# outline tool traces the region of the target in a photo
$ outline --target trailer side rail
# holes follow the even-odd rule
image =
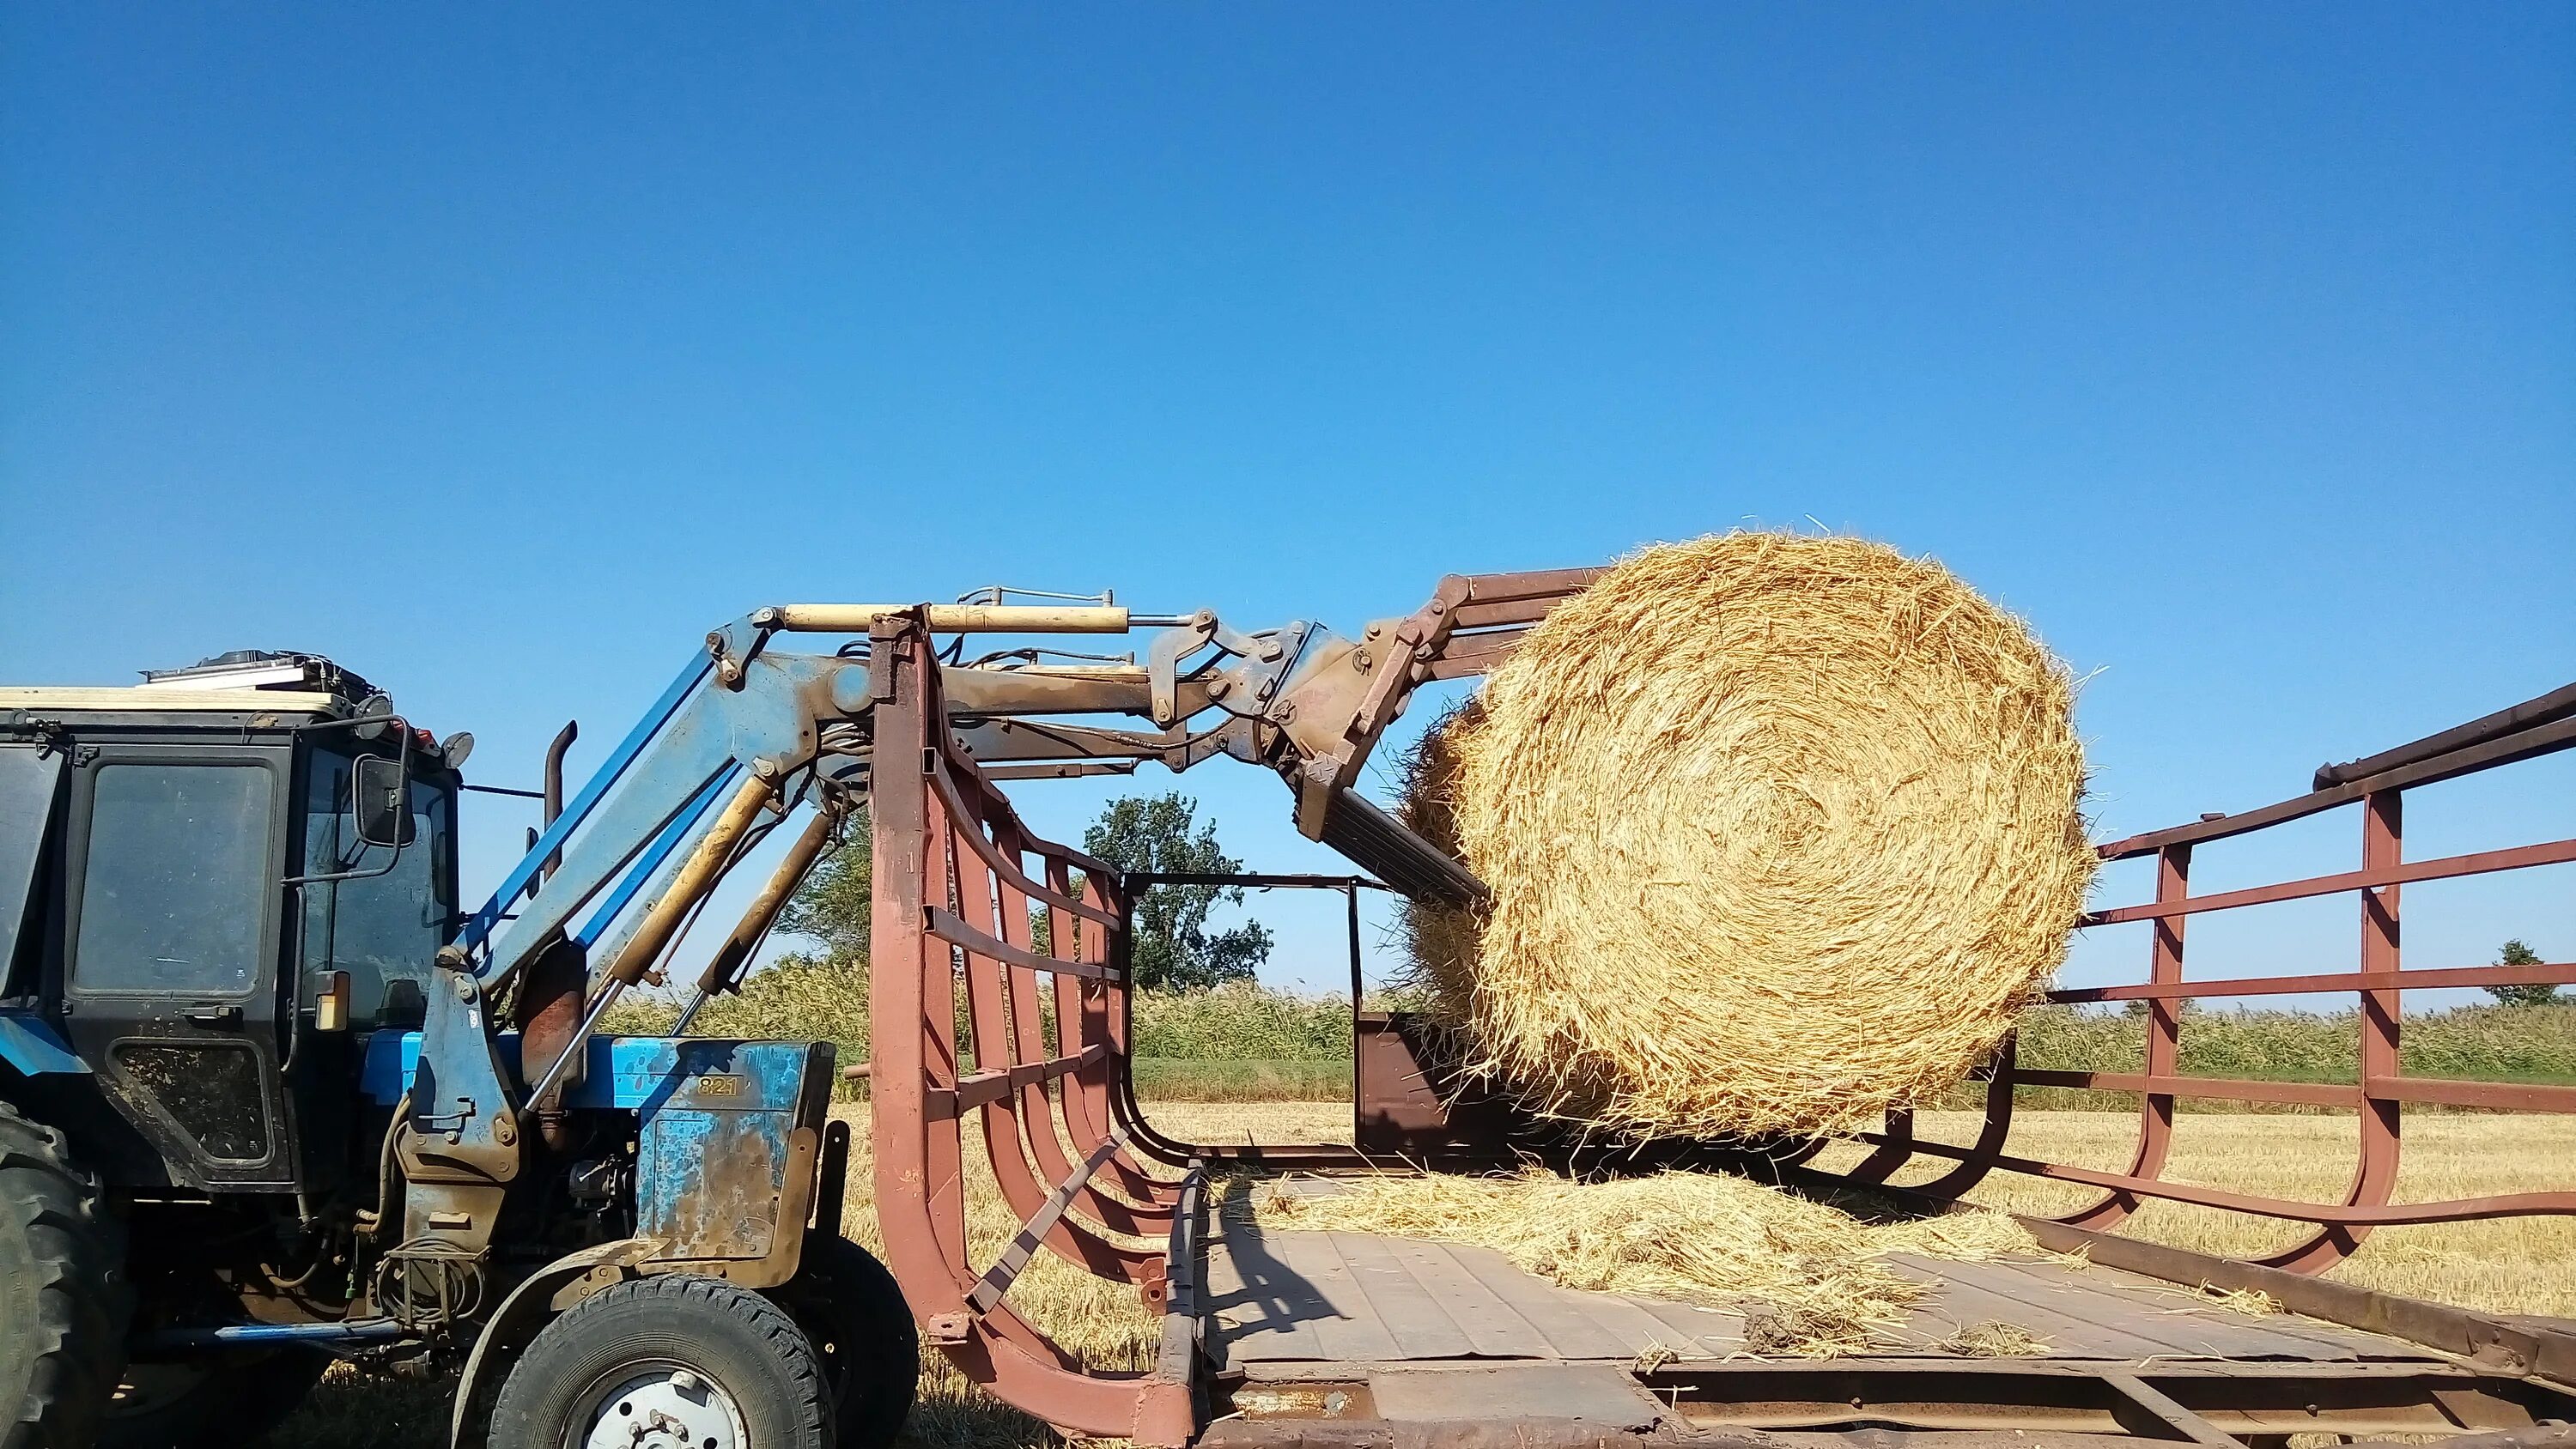
[[[2576,1113],[2576,1086],[2409,1077],[2400,1068],[2402,990],[2576,982],[2576,964],[2408,966],[2401,953],[2399,898],[2405,884],[2576,863],[2576,838],[2409,862],[2403,857],[2402,802],[2407,792],[2576,747],[2576,684],[2537,699],[2362,761],[2320,769],[2310,793],[2239,815],[2215,816],[2099,846],[2104,861],[2153,857],[2158,864],[2152,900],[2091,913],[2084,927],[2144,924],[2152,930],[2146,980],[2140,984],[2051,991],[2048,1000],[2065,1004],[2146,1002],[2143,1071],[2034,1070],[2016,1066],[2008,1043],[1990,1073],[1982,1129],[1968,1146],[1917,1138],[1911,1111],[1892,1111],[1882,1130],[1861,1135],[1878,1149],[1843,1176],[1880,1183],[1921,1156],[1945,1159],[1951,1168],[1914,1191],[1955,1198],[1999,1170],[2103,1188],[2103,1197],[2056,1220],[2095,1233],[2117,1230],[2149,1198],[2316,1224],[2313,1234],[2255,1262],[2296,1273],[2318,1274],[2349,1257],[2377,1226],[2576,1212],[2576,1188],[2409,1203],[2392,1202],[2409,1103],[2512,1112]],[[2187,1098],[2350,1109],[2359,1117],[2359,1160],[2341,1201],[2306,1202],[2166,1180],[2178,1099]],[[2180,1071],[2184,1001],[2343,991],[2359,998],[2358,1080],[2350,1084],[2189,1077]],[[2355,970],[2235,979],[2185,979],[2185,927],[2193,915],[2345,893],[2360,895],[2361,946]],[[2359,869],[2204,895],[2190,893],[2194,848],[2354,806],[2361,820]],[[2009,1152],[2017,1085],[2138,1093],[2141,1123],[2129,1169],[2108,1173]]]

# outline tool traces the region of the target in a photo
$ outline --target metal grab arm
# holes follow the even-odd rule
[[[1054,1126],[1020,1117],[1055,1060],[981,1064],[1002,1075],[962,1074],[953,1016],[958,947],[934,930],[952,904],[1004,934],[977,929],[978,945],[966,949],[978,1046],[1009,1062],[1025,1036],[1008,1018],[1035,1005],[1013,999],[1004,976],[1027,977],[1025,925],[993,918],[1004,904],[1026,915],[1019,867],[1005,875],[969,846],[965,881],[958,876],[962,843],[981,829],[955,830],[940,789],[946,725],[926,639],[917,627],[880,628],[874,647],[887,666],[873,728],[880,766],[869,774],[874,864],[870,997],[873,1131],[878,1212],[888,1264],[926,1333],[968,1378],[1062,1429],[1165,1446],[1184,1445],[1197,1427],[1188,1374],[1125,1379],[1088,1375],[1016,1312],[1003,1294],[1018,1265],[1040,1243],[1056,1244],[1081,1259],[1108,1245],[1076,1236],[1067,1216],[1100,1171],[1123,1185],[1121,1144],[1107,1136],[1075,1142],[1084,1162],[1048,1191],[1027,1178],[1022,1135]],[[969,1263],[962,1182],[961,1117],[978,1115],[990,1160],[1024,1198],[1023,1244],[989,1274]],[[1085,932],[1073,959],[1045,958],[1058,990],[1123,992],[1108,938]],[[1075,854],[1056,847],[1046,852],[1056,923],[1113,930],[1064,906],[1094,909],[1057,879]],[[1084,1078],[1112,1065],[1078,1033],[1061,1046],[1083,1045],[1087,1064],[1053,1079],[1070,1102]],[[1112,1251],[1090,1266],[1128,1272],[1124,1256]],[[1103,978],[1086,980],[1066,967],[1092,966]],[[985,803],[970,774],[961,785]],[[980,1077],[971,1107],[964,1091]]]
[[[1605,570],[1591,568],[1518,573],[1447,576],[1413,615],[1373,623],[1355,644],[1315,652],[1283,690],[1273,713],[1301,759],[1290,780],[1297,797],[1297,828],[1310,839],[1324,840],[1337,795],[1352,786],[1386,728],[1400,716],[1414,689],[1423,682],[1482,674],[1504,659],[1527,631],[1564,599],[1586,588]]]
[[[1372,624],[1356,644],[1302,623],[1244,636],[1209,614],[1140,617],[1114,605],[923,605],[915,614],[931,631],[1112,632],[1156,624],[1176,626],[1150,665],[936,669],[969,746],[986,763],[1029,762],[1047,771],[1110,767],[1153,758],[1178,771],[1220,752],[1274,767],[1292,784],[1299,827],[1416,893],[1472,901],[1482,889],[1463,868],[1350,791],[1350,783],[1419,683],[1490,668],[1558,601],[1590,583],[1599,570],[1448,576],[1415,614]],[[827,726],[862,726],[879,691],[863,658],[779,653],[765,647],[776,632],[869,629],[905,611],[889,605],[790,605],[760,610],[708,635],[706,652],[690,661],[463,928],[447,962],[488,992],[561,938],[615,962],[620,980],[634,981],[667,943],[680,911],[700,901],[731,860],[702,861],[710,831],[740,837],[750,817],[713,806],[744,775],[771,801],[777,787],[822,755]],[[1043,722],[1028,715],[1111,712],[1169,719],[1157,734]],[[1203,642],[1240,658],[1232,670],[1203,665],[1175,678],[1183,658]],[[1236,718],[1195,734],[1181,722],[1216,706]],[[653,903],[640,917],[627,911],[638,897]],[[594,915],[577,929],[573,917],[596,902]]]

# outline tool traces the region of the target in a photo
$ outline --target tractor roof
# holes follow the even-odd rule
[[[198,713],[303,713],[343,715],[375,691],[363,678],[320,655],[282,651],[236,650],[182,668],[144,671],[144,684],[128,687],[0,687],[0,710],[137,714]]]

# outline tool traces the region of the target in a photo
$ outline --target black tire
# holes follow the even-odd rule
[[[329,1354],[302,1347],[254,1352],[217,1352],[187,1361],[129,1364],[116,1398],[107,1406],[100,1449],[209,1449],[257,1443],[304,1402],[331,1361]]]
[[[693,1427],[701,1414],[738,1419],[737,1449],[831,1449],[834,1443],[829,1391],[818,1356],[803,1330],[782,1308],[760,1295],[720,1279],[691,1275],[663,1275],[630,1280],[599,1291],[549,1323],[530,1343],[504,1381],[494,1405],[489,1439],[490,1449],[564,1449],[584,1443],[594,1415],[615,1415],[631,1401],[643,1400],[648,1413],[677,1407]],[[680,1370],[700,1381],[695,1387],[668,1385]]]
[[[817,1233],[807,1236],[798,1276],[771,1294],[795,1316],[816,1348],[831,1391],[840,1449],[883,1449],[895,1440],[912,1408],[921,1367],[916,1322],[891,1271],[856,1242]]]
[[[102,1205],[97,1179],[74,1166],[64,1136],[0,1102],[0,1449],[85,1449],[96,1441],[104,1411],[120,1375],[133,1308],[122,1226]]]

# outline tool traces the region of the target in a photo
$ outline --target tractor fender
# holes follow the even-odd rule
[[[58,1034],[44,1022],[14,1012],[0,1012],[0,1060],[24,1075],[57,1074],[90,1074],[91,1067],[74,1054]]]
[[[668,1243],[660,1238],[627,1238],[596,1244],[562,1256],[518,1282],[486,1322],[464,1364],[452,1410],[450,1449],[470,1449],[482,1438],[482,1416],[477,1406],[487,1387],[482,1376],[499,1370],[510,1351],[530,1339],[547,1319],[595,1291],[632,1275],[634,1265],[662,1253]]]

